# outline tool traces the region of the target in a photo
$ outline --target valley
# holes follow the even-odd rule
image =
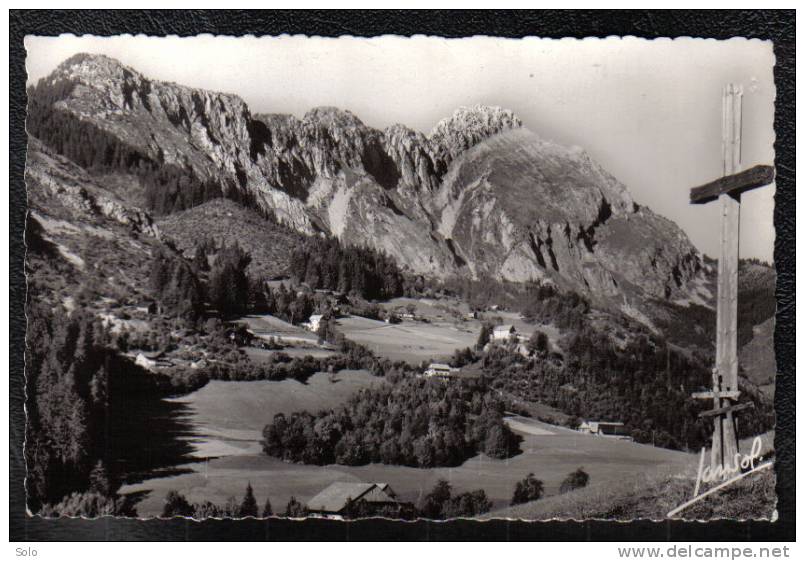
[[[515,484],[532,472],[544,483],[547,498],[556,497],[567,475],[581,466],[600,489],[649,471],[669,479],[687,473],[709,430],[691,393],[710,385],[715,321],[713,304],[716,263],[697,251],[676,224],[635,203],[627,189],[578,147],[563,147],[527,130],[512,111],[490,106],[460,107],[426,135],[399,125],[376,131],[347,110],[315,107],[302,117],[253,114],[238,97],[153,81],[107,57],[78,54],[30,90],[27,180],[30,211],[26,228],[29,330],[26,349],[31,507],[79,516],[70,505],[103,503],[117,515],[122,500],[142,517],[160,516],[167,491],[179,491],[189,502],[221,504],[242,494],[247,482],[280,513],[293,496],[304,502],[334,481],[388,482],[405,502],[417,503],[443,478],[459,493],[483,490],[496,512],[508,506]],[[766,432],[774,427],[774,268],[764,263],[742,260],[739,272],[742,400],[754,406],[741,416],[742,437]],[[580,433],[582,421],[620,422],[629,441]]]

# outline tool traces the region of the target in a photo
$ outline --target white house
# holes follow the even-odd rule
[[[146,357],[143,353],[138,353],[135,359],[135,364],[139,366],[148,370],[153,370],[156,366],[156,360],[150,359]]]
[[[424,373],[425,377],[448,377],[458,371],[458,369],[452,367],[447,364],[439,363],[431,363]]]
[[[306,325],[309,330],[313,332],[318,332],[323,315],[319,314],[315,314],[310,316],[309,320]]]
[[[492,341],[501,341],[508,340],[512,334],[516,334],[516,330],[513,325],[507,324],[509,325],[502,325],[494,327],[492,337]]]
[[[175,365],[171,360],[164,358],[164,353],[160,351],[161,352],[146,353],[140,352],[136,355],[135,364],[149,371],[153,372],[160,368],[169,368]]]

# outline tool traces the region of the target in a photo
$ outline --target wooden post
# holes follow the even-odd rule
[[[722,377],[723,391],[738,390],[737,329],[738,266],[739,259],[740,213],[740,194],[724,193],[719,196],[722,210],[718,288],[717,325],[717,367]],[[741,109],[742,91],[731,84],[725,88],[724,159],[724,176],[730,176],[740,171],[741,159]]]
[[[737,328],[737,310],[740,221],[740,194],[724,193],[719,196],[721,211],[720,254],[718,264],[716,368],[714,378],[714,392],[738,391]],[[740,171],[741,153],[742,89],[730,84],[723,89],[722,110],[722,146],[723,176],[731,176]],[[738,451],[737,435],[732,411],[728,411],[725,415],[714,415],[714,439],[711,457],[711,466],[731,466]],[[715,409],[730,406],[730,400],[719,396],[714,399]]]

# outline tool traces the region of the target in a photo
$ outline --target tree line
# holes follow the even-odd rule
[[[495,458],[507,458],[519,453],[520,438],[503,423],[503,403],[496,399],[483,382],[474,380],[447,382],[402,376],[387,375],[388,384],[359,391],[340,409],[316,413],[296,412],[289,415],[277,414],[263,431],[263,447],[266,454],[289,461],[321,465],[336,463],[346,465],[362,465],[372,462],[420,467],[455,466],[481,452]]]
[[[27,413],[25,454],[28,470],[26,485],[29,507],[35,512],[44,504],[58,502],[69,493],[90,491],[104,488],[104,497],[112,497],[119,484],[117,473],[105,471],[113,465],[109,453],[114,448],[105,429],[116,410],[125,408],[125,401],[137,396],[159,393],[157,377],[144,376],[141,369],[119,355],[106,328],[97,317],[78,308],[68,315],[54,311],[44,303],[28,302],[26,309],[28,324],[26,335],[26,407]],[[102,479],[107,481],[102,487],[97,484]]]
[[[292,253],[290,272],[296,284],[305,283],[311,288],[337,291],[345,294],[353,292],[369,300],[386,300],[402,295],[405,287],[405,278],[394,259],[384,253],[367,247],[343,246],[335,237],[310,237]]]
[[[236,243],[229,245],[223,244],[210,250],[208,246],[198,246],[194,260],[190,262],[168,246],[159,248],[151,260],[149,279],[151,292],[159,303],[164,313],[195,321],[204,315],[204,302],[208,301],[224,319],[244,314],[254,306],[250,301],[254,289],[247,275],[247,268],[251,260],[249,254]]]
[[[313,293],[312,289],[329,289],[345,288],[362,298],[390,298],[401,294],[402,276],[392,258],[368,248],[342,248],[336,239],[320,238],[308,242],[292,259],[292,269],[303,267],[311,270],[327,260],[338,272],[333,283],[318,281],[304,284],[304,290],[291,290],[283,283],[272,289],[263,279],[248,275],[248,268],[252,256],[236,243],[228,244],[207,238],[199,241],[194,248],[192,260],[187,260],[168,246],[157,251],[152,259],[149,280],[151,290],[165,313],[194,320],[203,316],[205,300],[218,311],[222,318],[237,317],[248,312],[269,313],[294,324],[305,322],[314,312],[326,313],[333,308],[329,296]],[[345,303],[344,306],[366,313],[371,317],[380,317],[381,311],[377,305]],[[325,252],[320,254],[310,252],[310,248],[316,248]]]
[[[195,271],[187,261],[177,254],[165,248],[160,247],[155,251],[151,261],[149,275],[149,287],[151,292],[160,304],[164,312],[176,316],[193,320],[199,318],[203,314],[204,292],[203,287]]]
[[[385,505],[380,507],[365,500],[348,500],[342,513],[343,518],[350,520],[381,516],[385,518],[411,520],[419,518],[438,520],[475,517],[490,511],[493,505],[482,488],[455,494],[451,483],[440,478],[431,490],[414,504],[402,502],[394,506]],[[248,483],[242,501],[230,496],[224,505],[217,505],[209,501],[192,503],[181,493],[171,489],[166,495],[161,515],[164,519],[179,516],[202,520],[208,518],[233,518],[282,516],[288,518],[299,518],[308,516],[311,511],[293,495],[282,510],[275,513],[268,497],[261,510],[250,483]],[[513,506],[538,500],[544,496],[544,484],[530,472],[526,477],[516,483],[510,503]],[[582,468],[578,468],[565,478],[560,487],[560,495],[588,486],[590,477]]]
[[[161,516],[165,518],[179,517],[189,517],[197,519],[216,518],[232,518],[261,517],[266,518],[274,515],[270,500],[268,498],[260,509],[251,484],[247,483],[246,489],[243,498],[239,501],[234,497],[230,497],[224,505],[217,505],[208,500],[200,503],[190,503],[184,495],[174,490],[170,490],[166,495]]]
[[[573,329],[579,327],[584,321],[584,317],[591,308],[590,301],[584,296],[570,289],[561,289],[555,285],[535,280],[519,283],[501,280],[488,276],[482,276],[478,279],[463,277],[451,277],[442,282],[440,286],[430,288],[444,293],[456,296],[464,301],[474,310],[504,309],[521,313],[527,322],[550,322],[563,329]],[[428,291],[424,289],[419,292]]]

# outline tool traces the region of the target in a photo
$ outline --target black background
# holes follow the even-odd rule
[[[203,540],[226,541],[263,540],[532,540],[569,541],[687,540],[692,541],[793,540],[795,536],[795,29],[795,11],[458,11],[211,11],[199,10],[155,11],[10,11],[10,532],[11,541],[90,540]],[[45,520],[25,514],[23,482],[25,471],[22,449],[24,437],[24,300],[25,294],[23,233],[26,205],[23,175],[25,156],[25,35],[58,35],[62,33],[112,35],[121,33],[183,36],[201,33],[240,35],[314,34],[324,36],[354,35],[358,36],[426,34],[453,37],[484,35],[507,37],[575,37],[629,35],[649,38],[691,36],[723,39],[739,36],[773,40],[776,58],[775,79],[777,90],[775,122],[776,139],[775,256],[778,277],[775,345],[778,367],[776,393],[777,429],[775,441],[779,519],[775,523],[722,521],[706,523],[660,522],[609,523],[605,522],[512,522],[508,521],[396,522],[381,520],[342,522],[319,520],[219,521],[102,519],[94,521],[78,519]]]

